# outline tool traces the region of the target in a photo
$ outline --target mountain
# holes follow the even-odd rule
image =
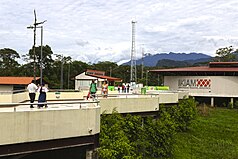
[[[159,61],[164,59],[176,61],[185,61],[187,63],[193,64],[199,62],[205,62],[211,60],[212,57],[208,55],[201,53],[175,53],[171,52],[169,53],[159,53],[154,55],[148,54],[144,57],[144,65],[147,66],[156,66]],[[138,59],[140,60],[136,60],[136,64],[139,65],[141,65],[142,61],[142,59]],[[123,64],[124,65],[130,65],[131,62],[130,61]]]

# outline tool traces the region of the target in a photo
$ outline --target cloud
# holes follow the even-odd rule
[[[161,52],[202,52],[214,56],[215,52],[218,48],[232,45],[238,48],[238,29],[234,26],[238,26],[237,8],[238,4],[237,0],[218,0],[196,1],[191,0],[183,1],[172,0],[168,1],[146,0],[139,0],[135,1],[129,0],[102,0],[98,1],[94,0],[69,0],[65,1],[61,0],[42,0],[40,1],[21,0],[17,1],[0,1],[0,48],[13,48],[21,54],[25,54],[32,47],[33,41],[33,30],[26,29],[27,26],[32,25],[34,21],[33,10],[36,9],[38,21],[48,20],[44,25],[43,37],[44,43],[51,46],[54,53],[61,53],[70,56],[74,59],[93,63],[99,61],[118,61],[130,59],[131,41],[131,20],[136,18],[136,40],[137,58],[141,56],[140,50],[141,44],[144,44],[145,50],[153,54]],[[38,28],[36,44],[40,46],[40,31]]]

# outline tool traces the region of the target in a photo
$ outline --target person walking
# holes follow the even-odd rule
[[[90,83],[90,88],[89,89],[90,95],[93,99],[94,100],[95,99],[95,95],[97,91],[97,84],[96,84],[94,79],[93,78],[91,85]]]
[[[108,86],[107,81],[104,81],[103,85],[102,86],[102,94],[103,98],[107,98],[108,92]]]
[[[29,93],[30,103],[33,103],[34,103],[37,89],[39,88],[35,85],[34,81],[33,79],[29,85],[28,83],[27,89]],[[30,107],[30,108],[34,108],[33,104],[31,104]]]
[[[44,83],[42,83],[42,84],[38,89],[39,94],[40,92],[38,100],[38,108],[40,108],[44,106],[45,106],[46,109],[48,107],[47,104],[39,104],[41,103],[45,103],[46,101],[46,93],[49,91],[47,87],[46,88]]]

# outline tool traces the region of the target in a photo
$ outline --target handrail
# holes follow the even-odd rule
[[[94,101],[68,101],[52,102],[39,102],[35,103],[37,102],[31,103],[0,103],[0,108],[2,107],[6,108],[7,107],[13,107],[25,105],[36,105],[40,104],[43,105],[47,104],[45,105],[61,104],[85,104],[96,103],[98,106],[99,102],[100,101],[96,100]]]
[[[125,96],[136,96],[134,95],[143,96],[147,96],[156,95],[160,95],[158,94],[149,93],[145,94],[138,94],[140,93],[136,94],[135,93],[133,94],[124,93],[121,93],[117,94],[108,94],[107,97],[112,97]],[[101,97],[104,95],[100,94],[96,94],[97,97]]]

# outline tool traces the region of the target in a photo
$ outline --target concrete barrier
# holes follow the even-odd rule
[[[158,111],[159,109],[159,98],[153,97],[155,98],[143,98],[139,97],[141,98],[114,98],[100,99],[101,113],[111,114],[113,110],[114,109],[120,113],[137,113]]]
[[[34,111],[5,112],[0,112],[0,125],[1,129],[0,134],[0,145],[12,144],[17,143],[22,143],[49,140],[65,138],[84,136],[96,134],[100,133],[100,107],[95,107],[84,109],[75,109],[53,110],[45,109]]]

